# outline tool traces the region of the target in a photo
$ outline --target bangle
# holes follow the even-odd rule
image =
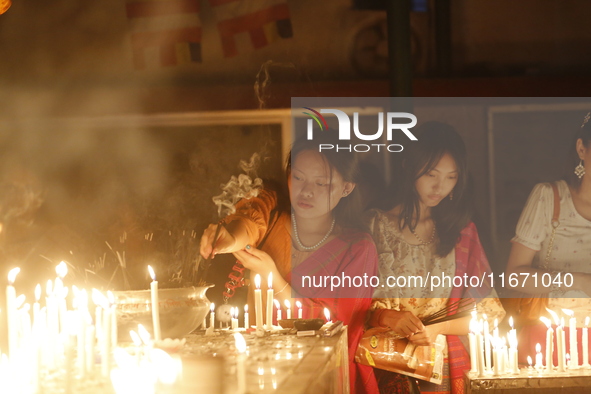
[[[275,294],[277,295],[284,291],[286,287],[287,287],[289,283],[286,282],[286,283],[281,290],[280,290],[276,293]]]

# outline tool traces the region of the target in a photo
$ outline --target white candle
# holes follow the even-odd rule
[[[268,286],[266,304],[266,323],[267,329],[272,330],[273,326],[273,304],[274,294],[272,280],[273,282],[273,276],[271,271],[268,277]]]
[[[86,334],[86,369],[87,373],[92,374],[94,373],[95,361],[95,347],[96,343],[95,326],[88,324]],[[87,314],[87,323],[89,323],[88,320],[91,320],[90,316],[91,315]]]
[[[477,364],[476,341],[476,337],[474,331],[473,320],[471,320],[470,323],[470,331],[468,335],[469,340],[470,362],[471,367],[470,372],[477,372],[478,368]]]
[[[263,315],[262,300],[262,296],[260,287],[261,283],[261,279],[259,274],[255,274],[255,285],[256,287],[254,291],[255,301],[255,313],[256,327],[257,331],[264,330],[263,323]]]
[[[480,330],[480,326],[476,332],[476,348],[478,364],[478,377],[482,377],[484,376],[485,368],[484,362],[483,345],[483,337]]]
[[[284,304],[286,308],[286,317],[287,319],[291,319],[292,318],[291,311],[291,304],[289,300],[287,298],[284,302]]]
[[[298,309],[298,319],[302,319],[303,317],[302,304],[299,300],[297,301],[296,302],[296,306]]]
[[[547,326],[546,343],[546,372],[550,374],[553,370],[553,332],[550,319],[543,316],[539,319]]]
[[[87,309],[87,294],[85,289],[81,291],[74,290],[75,303],[77,311],[76,311],[78,326],[76,331],[77,341],[77,360],[80,378],[85,378],[87,370],[86,363],[86,357],[85,353],[87,349],[86,343],[87,337],[87,326],[86,326],[88,310]]]
[[[118,331],[117,316],[116,301],[114,295],[111,291],[107,291],[107,294],[110,305],[111,311],[111,344],[112,348],[116,348],[118,343]]]
[[[515,374],[519,374],[518,359],[518,349],[516,335],[513,335],[513,336],[509,338],[509,351],[510,365],[511,373]]]
[[[588,340],[588,328],[590,320],[591,319],[588,315],[585,319],[585,326],[583,329],[582,345],[583,357],[583,365],[586,369],[590,367],[589,362],[589,353],[588,349],[589,345]]]
[[[492,350],[493,372],[493,376],[499,376],[500,374],[500,357],[499,359],[500,351],[499,353],[500,349],[499,343],[500,339],[493,336]]]
[[[154,333],[154,340],[159,341],[162,339],[161,336],[160,324],[159,309],[158,282],[156,280],[154,271],[150,265],[148,265],[148,269],[152,280],[150,287],[151,293],[152,317]]]
[[[8,335],[8,352],[11,360],[15,360],[16,356],[18,341],[18,318],[16,304],[16,291],[13,285],[17,275],[21,271],[18,267],[11,270],[8,275],[8,285],[6,289],[6,300],[7,308],[6,308]]]
[[[565,321],[562,318],[561,324],[556,328],[557,343],[558,367],[558,372],[565,372],[565,353],[564,333],[562,323]]]
[[[491,355],[491,342],[490,338],[491,338],[489,330],[489,324],[487,320],[487,315],[483,313],[483,323],[484,343],[486,368],[487,372],[491,370],[491,362],[492,364]]]
[[[577,369],[579,365],[578,346],[577,332],[576,323],[576,319],[572,310],[562,309],[563,312],[569,316],[569,344],[570,356],[571,362],[569,366],[570,369]]]
[[[249,329],[250,327],[249,314],[248,309],[248,305],[247,303],[244,307],[244,327],[245,329]]]
[[[38,319],[38,317],[40,309],[40,304],[39,302],[41,294],[41,288],[40,284],[37,284],[35,288],[35,302],[33,305],[33,323],[35,323]]]
[[[537,343],[535,348],[536,352],[535,359],[535,369],[538,370],[542,370],[543,368],[543,359],[541,351],[541,347],[540,343]]]
[[[274,301],[274,304],[277,310],[277,321],[282,320],[282,312],[280,303],[276,298]]]
[[[232,307],[231,310],[231,329],[233,330],[237,330],[238,328],[238,308],[236,307],[237,308]]]
[[[533,370],[532,364],[532,360],[531,356],[528,355],[527,358],[528,365],[528,369],[529,371]]]
[[[111,317],[112,313],[110,307],[107,305],[103,305],[103,317],[102,321],[103,325],[103,342],[101,358],[101,370],[102,376],[106,378],[110,376],[111,366]]]
[[[67,324],[67,312],[66,299],[68,292],[68,288],[63,286],[63,278],[67,275],[68,271],[67,265],[63,260],[56,266],[55,270],[57,275],[54,285],[54,289],[53,293],[56,298],[58,312],[59,318],[60,329],[59,333],[63,333],[66,328]]]
[[[246,392],[246,374],[245,361],[246,343],[244,337],[239,333],[235,333],[234,336],[235,340],[235,344],[238,354],[236,358],[237,366],[237,394],[242,394]]]
[[[216,304],[212,303],[210,305],[210,328],[215,328],[215,305]]]
[[[565,358],[566,361],[565,362],[566,368],[570,369],[571,362],[570,355],[569,353],[566,353]]]

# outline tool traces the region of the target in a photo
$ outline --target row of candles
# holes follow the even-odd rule
[[[477,319],[477,314],[474,310],[470,323],[469,344],[471,367],[470,372],[476,373],[479,378],[487,375],[500,376],[520,373],[518,365],[517,334],[513,324],[513,317],[509,318],[510,329],[506,337],[499,336],[498,319],[494,319],[494,327],[491,334],[486,314],[483,314],[481,319]],[[565,333],[565,320],[552,310],[547,309],[548,313],[553,317],[556,327],[555,331],[552,327],[552,321],[544,316],[539,318],[547,327],[545,364],[543,364],[543,357],[540,344],[536,344],[535,369],[542,373],[552,374],[556,372],[560,373],[565,372],[567,367],[571,370],[577,369],[581,366],[578,354],[578,347],[576,321],[573,311],[566,309],[561,309],[569,318],[569,347],[570,353],[567,353]],[[589,336],[588,331],[589,317],[587,317],[583,328],[582,345],[583,352],[582,367],[590,369],[588,352]],[[553,362],[554,353],[557,355],[558,364],[555,372]],[[529,366],[533,368],[531,356],[528,357]],[[557,346],[554,350],[554,338],[556,334]]]
[[[40,392],[44,375],[65,373],[66,392],[70,392],[74,373],[81,380],[95,373],[97,360],[100,360],[100,372],[102,377],[107,378],[111,376],[113,351],[117,346],[118,340],[116,307],[114,294],[108,290],[106,295],[94,288],[89,295],[87,290],[64,286],[64,278],[68,272],[67,263],[61,262],[56,268],[57,279],[48,281],[45,290],[45,305],[41,306],[42,289],[39,283],[35,289],[35,301],[32,308],[23,294],[17,296],[14,284],[20,271],[18,267],[9,272],[6,293],[7,354],[2,354],[0,361],[0,373],[15,392]],[[158,305],[158,286],[153,269],[147,266],[152,279],[151,288],[154,341],[161,341]],[[73,295],[72,309],[68,308],[67,295]],[[94,302],[94,317],[89,309],[89,297]]]

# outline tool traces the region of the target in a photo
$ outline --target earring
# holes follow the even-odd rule
[[[580,160],[580,162],[575,168],[574,172],[576,176],[580,179],[584,176],[586,172],[584,167],[584,163],[583,160]]]
[[[342,196],[344,197],[348,196],[349,193],[345,191],[346,192],[343,192]]]
[[[449,199],[450,201],[453,200],[453,190],[452,190],[449,195]]]

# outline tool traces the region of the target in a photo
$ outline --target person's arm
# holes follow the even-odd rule
[[[409,337],[409,341],[414,344],[420,346],[424,346],[429,345],[435,342],[438,335],[466,335],[469,331],[470,315],[462,318],[457,319],[425,326],[423,330]]]
[[[409,311],[400,311],[389,309],[377,309],[373,311],[369,320],[369,325],[373,327],[386,327],[388,328],[397,334],[405,337],[409,337],[425,329],[425,327],[419,318]]]

